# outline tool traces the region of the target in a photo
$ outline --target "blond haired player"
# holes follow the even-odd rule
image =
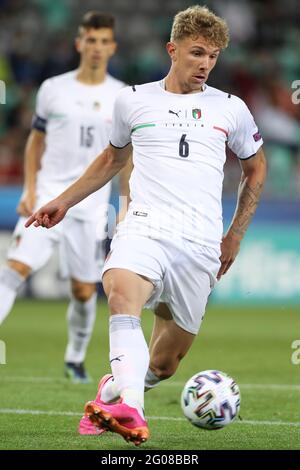
[[[211,87],[206,83],[222,49],[228,45],[228,30],[225,22],[205,7],[195,6],[175,15],[170,41],[166,46],[172,63],[168,75],[161,81],[123,89],[116,100],[110,144],[79,180],[62,194],[36,212],[27,222],[27,226],[33,223],[50,228],[62,220],[69,209],[91,193],[108,182],[126,163],[133,146],[134,169],[130,180],[131,202],[126,218],[119,226],[112,243],[111,253],[103,269],[103,283],[110,309],[110,358],[112,374],[101,379],[96,399],[85,406],[86,415],[81,421],[81,427],[89,418],[99,433],[108,429],[139,445],[150,437],[144,414],[144,388],[151,388],[174,374],[180,361],[187,353],[199,329],[209,295],[217,279],[227,272],[238,253],[240,244],[258,204],[266,174],[266,163],[262,147],[262,140],[252,116],[244,102],[237,97]],[[241,164],[242,174],[236,210],[227,233],[223,237],[221,198],[226,144],[235,153]],[[155,323],[148,349],[139,320],[144,304],[155,305]]]

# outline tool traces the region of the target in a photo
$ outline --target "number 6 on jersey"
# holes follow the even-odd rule
[[[184,157],[185,158],[189,156],[189,144],[185,140],[187,134],[183,134],[180,140],[179,147],[179,153],[180,157]]]

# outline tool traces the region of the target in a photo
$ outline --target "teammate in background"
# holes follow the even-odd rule
[[[51,227],[61,221],[70,208],[105,184],[127,164],[132,144],[134,168],[130,179],[131,201],[125,220],[119,224],[103,272],[103,283],[110,309],[110,359],[112,374],[101,379],[95,401],[87,403],[80,425],[82,432],[89,433],[88,417],[95,426],[94,432],[101,433],[108,429],[119,434],[138,445],[149,438],[149,430],[144,415],[144,389],[150,389],[174,374],[180,361],[187,353],[199,329],[205,310],[207,299],[217,279],[226,273],[236,258],[242,240],[259,201],[266,174],[266,163],[262,147],[262,140],[252,116],[244,102],[237,97],[206,85],[210,73],[217,61],[220,51],[227,47],[229,38],[227,24],[205,7],[194,6],[175,15],[170,41],[166,46],[172,63],[168,75],[162,81],[126,88],[119,93],[115,106],[110,144],[78,181],[28,219],[27,225]],[[226,144],[235,153],[241,164],[242,173],[237,205],[229,230],[223,237],[221,197]],[[145,341],[140,322],[141,311],[145,304],[155,305],[155,322],[149,349]]]
[[[111,189],[109,182],[99,191],[71,210],[63,224],[52,231],[24,230],[24,217],[28,217],[34,209],[60,193],[79,177],[95,156],[108,145],[114,100],[117,94],[124,84],[107,73],[108,62],[117,49],[114,34],[114,16],[97,12],[89,12],[82,18],[75,44],[80,57],[79,69],[46,80],[41,86],[37,96],[36,112],[25,151],[25,177],[24,190],[17,210],[21,216],[13,235],[13,242],[7,254],[7,265],[0,270],[0,324],[12,309],[18,290],[30,273],[36,271],[46,263],[52,252],[56,242],[61,242],[71,282],[72,290],[67,316],[68,322],[68,343],[65,355],[65,374],[75,382],[87,382],[89,378],[84,367],[84,360],[92,332],[96,313],[96,283],[99,279],[105,256],[104,243],[96,226],[102,223],[104,233],[107,221],[106,212]],[[121,183],[126,187],[125,175]]]

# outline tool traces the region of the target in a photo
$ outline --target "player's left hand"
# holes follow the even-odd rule
[[[222,239],[221,248],[221,257],[220,255],[221,266],[217,275],[217,280],[220,280],[221,276],[227,273],[227,272],[233,263],[238,253],[240,248],[240,242],[242,241],[231,233],[227,233]]]

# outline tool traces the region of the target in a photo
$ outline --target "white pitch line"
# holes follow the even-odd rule
[[[247,420],[240,420],[235,422],[237,423],[235,424],[240,424],[259,425],[266,425],[285,426],[300,427],[300,422],[294,422],[274,421],[267,421]]]
[[[0,382],[2,380],[8,382],[13,382],[36,383],[68,383],[68,379],[60,377],[48,377],[14,376],[0,376]],[[291,390],[300,391],[300,384],[246,384],[240,383],[239,385],[241,389],[255,389],[278,390]],[[167,382],[161,382],[160,386],[166,386],[183,387],[184,382],[175,381]]]
[[[300,385],[298,384],[240,384],[240,387],[246,389],[258,389],[277,390],[291,390],[300,391]]]
[[[39,383],[57,383],[55,382],[63,383],[67,381],[67,379],[66,378],[58,377],[40,377],[20,376],[1,376],[0,374],[0,381],[3,380],[7,382],[18,382]]]
[[[58,416],[81,416],[84,414],[82,413],[73,412],[61,411],[51,411],[39,410],[11,409],[0,409],[0,414],[5,414],[26,415],[37,415]]]
[[[62,411],[54,411],[36,410],[14,409],[0,409],[0,414],[28,415],[34,415],[57,416],[82,417],[82,413]],[[283,426],[300,427],[300,422],[269,421],[247,420],[238,420],[233,423],[236,424],[256,425],[279,426]],[[185,418],[176,417],[154,416],[147,416],[147,419],[151,420],[166,421],[173,421],[186,422]]]
[[[278,390],[299,390],[300,392],[300,385],[298,384],[248,384],[238,383],[239,387],[243,389],[260,389],[273,390],[271,389]],[[163,382],[160,386],[164,385],[165,386],[173,386],[175,387],[184,386],[184,382],[178,382],[175,381],[171,382]]]

